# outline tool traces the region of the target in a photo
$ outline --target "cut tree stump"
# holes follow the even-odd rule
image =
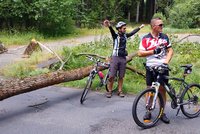
[[[25,50],[23,54],[22,58],[29,58],[31,54],[35,51],[42,51],[42,49],[35,39],[32,39],[31,41]]]
[[[6,49],[2,42],[0,42],[0,54],[1,54],[8,51],[7,48]]]

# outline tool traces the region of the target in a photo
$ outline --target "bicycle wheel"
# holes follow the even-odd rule
[[[133,103],[132,110],[132,115],[134,120],[137,125],[143,128],[148,128],[152,127],[158,122],[160,118],[163,113],[164,102],[163,101],[162,97],[160,93],[158,93],[158,96],[156,100],[155,107],[153,108],[151,108],[152,104],[152,101],[154,97],[155,93],[155,89],[153,88],[149,89],[147,89],[140,93],[135,99]],[[150,120],[148,122],[144,121],[144,115],[146,115],[147,111],[150,115]]]
[[[91,76],[90,76],[87,81],[86,85],[84,89],[80,99],[80,103],[83,104],[84,100],[85,102],[86,96],[87,94],[90,88],[91,88],[92,82],[93,77]]]
[[[192,84],[190,85],[186,88],[185,89],[183,92],[182,96],[181,97],[180,103],[184,105],[179,106],[181,107],[182,114],[183,113],[186,117],[191,118],[197,117],[200,113],[200,85],[198,84]]]

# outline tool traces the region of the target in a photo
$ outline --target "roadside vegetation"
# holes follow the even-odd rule
[[[79,46],[70,48],[66,47],[62,50],[58,52],[63,58],[64,56],[64,61],[68,60],[64,67],[64,70],[69,70],[86,66],[95,64],[90,61],[84,56],[78,56],[78,54],[83,53],[97,54],[102,56],[109,57],[112,51],[112,40],[109,38],[105,38],[98,42],[90,43],[83,44]],[[183,69],[178,66],[186,64],[193,64],[193,73],[188,76],[187,81],[190,82],[194,82],[199,83],[200,75],[198,72],[200,71],[200,64],[199,59],[200,57],[199,52],[200,48],[200,44],[193,43],[189,43],[177,44],[173,43],[173,48],[175,53],[171,62],[170,67],[173,70],[170,72],[171,76],[182,77]],[[56,64],[49,69],[49,68],[42,69],[38,69],[37,66],[40,62],[48,59],[53,56],[49,54],[40,53],[42,52],[38,52],[33,54],[30,58],[24,61],[20,61],[16,63],[5,68],[0,72],[3,72],[5,76],[12,77],[22,78],[24,77],[38,75],[42,73],[46,73],[57,70],[60,66],[60,63]],[[124,91],[128,93],[136,93],[140,91],[145,88],[145,79],[141,76],[128,70],[127,69],[125,80],[123,87]],[[145,72],[145,69],[142,62],[145,62],[145,58],[136,57],[128,64],[138,70]],[[134,40],[129,40],[127,45],[129,53],[136,52],[138,49],[139,42],[140,40],[139,36],[135,36]],[[64,83],[61,85],[81,88],[84,88],[87,77],[83,79],[78,81]],[[96,79],[93,85],[93,89],[95,90],[99,83],[98,79]],[[177,87],[177,83],[171,83],[176,87]],[[106,90],[102,87],[102,91]]]

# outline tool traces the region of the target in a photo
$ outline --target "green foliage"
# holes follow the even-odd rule
[[[170,11],[170,15],[169,20],[172,26],[178,28],[196,28],[200,27],[200,1],[192,0],[188,0],[184,2],[180,1],[181,2],[177,1],[176,3]]]
[[[46,73],[50,72],[49,69],[45,68],[43,69],[36,69],[32,71],[27,75],[29,76],[34,76]]]
[[[39,25],[39,30],[46,35],[53,36],[63,35],[67,34],[72,33],[74,28],[72,19],[71,18],[71,7],[72,2],[68,0],[69,1],[63,0],[57,0],[53,1],[45,0],[44,1],[40,1],[36,2],[36,4],[38,7],[38,8],[40,7],[41,12],[42,12],[38,18],[40,26]]]
[[[168,24],[166,17],[161,13],[155,13],[153,17],[154,18],[161,18],[163,20],[164,24]]]
[[[63,48],[62,57],[66,57],[64,59],[64,61],[67,61],[65,65],[64,66],[64,70],[68,70],[73,69],[90,65],[95,64],[87,59],[85,56],[79,56],[80,53],[87,53],[98,54],[102,56],[109,56],[111,54],[112,50],[111,40],[108,38],[106,38],[99,42],[90,43],[86,43],[76,47],[71,48],[67,47],[65,47]],[[53,67],[53,69],[57,70],[60,66],[60,62]],[[107,51],[104,51],[105,50]]]
[[[8,30],[11,34],[15,34],[16,32],[27,31],[31,29],[38,31],[46,36],[62,36],[68,34],[74,33],[74,23],[79,27],[85,27],[89,28],[100,27],[102,26],[102,21],[106,18],[110,20],[114,23],[120,20],[126,21],[130,17],[131,21],[135,20],[137,10],[137,3],[141,0],[101,0],[103,1],[95,0],[0,0],[0,28],[4,30]],[[148,21],[149,18],[148,13],[153,13],[155,9],[158,13],[154,16],[162,17],[165,22],[165,16],[172,26],[178,28],[195,28],[199,27],[200,23],[200,13],[199,15],[200,7],[200,2],[196,0],[184,0],[184,2],[181,0],[157,0],[155,5],[156,9],[150,8],[153,3],[148,0],[144,0],[144,3],[140,2],[140,10],[144,11],[140,13],[139,18],[143,21]],[[143,16],[146,16],[145,20]]]
[[[184,70],[184,69],[179,67],[182,65],[189,64],[193,64],[192,70],[193,69],[191,74],[190,74],[186,77],[186,81],[189,83],[199,83],[200,75],[199,73],[200,69],[200,64],[199,60],[200,56],[199,50],[200,48],[200,44],[192,43],[184,43],[182,44],[174,44],[173,47],[174,51],[174,55],[171,63],[170,64],[170,68],[173,70],[170,73],[171,76],[176,77],[182,77]],[[170,81],[177,91],[178,91],[180,85],[178,84],[181,84],[175,81]]]
[[[40,1],[36,0],[32,1],[16,0],[14,1],[0,1],[0,17],[2,21],[0,24],[0,27],[6,28],[10,31],[13,32],[13,30],[28,29],[34,27],[34,29],[38,29],[39,31],[45,35],[50,36],[58,36],[70,33],[74,32],[73,31],[74,24],[71,18],[72,10],[73,7],[71,7],[73,0],[57,0],[53,1],[45,0]]]
[[[124,19],[125,15],[124,9],[125,7],[129,7],[132,3],[132,1],[130,0],[108,0],[104,1],[94,0],[89,0],[85,1],[78,1],[74,3],[75,6],[73,14],[73,18],[76,22],[76,25],[79,27],[87,27],[92,28],[101,26],[101,22],[106,18],[114,21],[118,21],[120,19]]]

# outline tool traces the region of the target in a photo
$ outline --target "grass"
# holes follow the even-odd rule
[[[7,31],[1,31],[0,34],[0,41],[3,42],[6,47],[15,46],[28,44],[32,38],[36,38],[38,40],[44,40],[44,37],[38,33],[33,31],[25,32],[19,33],[21,32],[10,33]]]
[[[24,59],[20,61],[15,62],[14,64],[8,65],[2,69],[0,70],[1,74],[2,74],[7,77],[23,78],[29,76],[33,76],[38,75],[43,73],[47,73],[50,71],[47,69],[39,69],[36,67],[38,63],[39,63],[46,60],[51,57],[53,57],[49,54],[45,54],[40,52],[37,52],[33,53],[31,57],[28,59]]]

